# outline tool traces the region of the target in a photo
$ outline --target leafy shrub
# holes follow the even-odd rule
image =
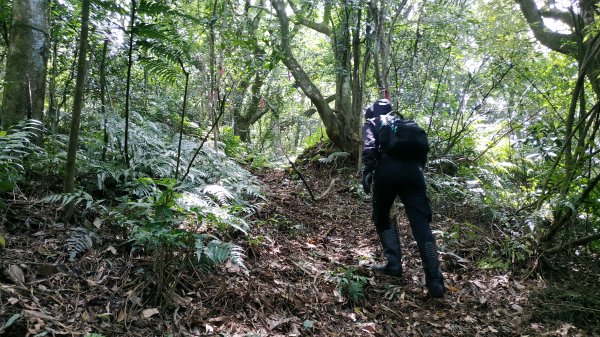
[[[244,145],[239,136],[235,135],[233,128],[229,127],[224,127],[221,131],[221,135],[224,146],[224,151],[226,155],[232,158],[238,158],[242,156],[246,151]]]
[[[304,148],[310,148],[315,146],[320,143],[324,143],[328,141],[329,139],[326,132],[324,127],[320,127],[317,131],[313,133],[304,140],[303,145]]]

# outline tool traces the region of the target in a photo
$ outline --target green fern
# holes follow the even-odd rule
[[[245,269],[245,265],[243,259],[244,256],[240,247],[206,236],[197,236],[195,243],[195,252],[197,260],[200,264],[209,267],[222,264],[230,260],[232,264]],[[208,239],[210,239],[207,244],[204,241]]]
[[[11,191],[23,177],[24,169],[24,158],[33,152],[39,152],[41,149],[32,142],[42,130],[42,125],[39,121],[33,120],[29,120],[20,123],[7,131],[0,131],[0,193]]]
[[[103,200],[96,200],[89,194],[83,191],[79,190],[72,193],[63,193],[50,195],[45,197],[38,200],[39,203],[55,203],[60,204],[59,209],[61,209],[70,203],[74,203],[75,205],[84,204],[86,209],[91,209],[96,206],[103,202]]]
[[[350,157],[350,153],[346,152],[332,152],[328,157],[322,158],[317,159],[320,163],[329,164],[336,162],[341,159],[349,158]]]
[[[204,187],[203,192],[204,193],[216,199],[220,205],[224,205],[228,204],[228,200],[229,201],[235,198],[234,197],[232,193],[222,186],[214,184],[211,184]]]
[[[94,232],[89,230],[82,227],[78,227],[71,230],[71,234],[67,241],[67,250],[69,254],[69,260],[72,262],[78,257],[82,255],[88,251],[92,249],[95,244],[100,244],[102,241],[100,237]]]
[[[353,268],[349,268],[351,269],[345,270],[341,269],[331,274],[331,279],[337,283],[338,290],[341,296],[347,296],[351,301],[355,303],[359,301],[364,295],[363,289],[368,283],[368,278],[357,274]]]

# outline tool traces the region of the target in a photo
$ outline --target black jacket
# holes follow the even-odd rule
[[[362,154],[363,158],[363,172],[367,172],[374,171],[377,165],[377,161],[381,159],[384,156],[379,149],[378,136],[379,131],[381,128],[381,120],[380,116],[387,114],[392,111],[392,106],[389,100],[385,99],[380,99],[365,109],[365,121],[362,128],[363,138],[363,150]],[[427,159],[426,155],[416,161],[419,163],[423,168]]]

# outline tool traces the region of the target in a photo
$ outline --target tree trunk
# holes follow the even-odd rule
[[[88,34],[90,0],[83,0],[82,4],[81,31],[79,45],[79,51],[76,83],[71,124],[68,147],[65,174],[65,182],[64,193],[73,193],[74,191],[76,165],[76,156],[78,145],[78,140],[81,112],[83,107],[85,87],[87,62],[86,62]],[[65,206],[64,217],[64,221],[70,221],[73,215],[74,209],[74,205],[72,202]]]
[[[49,52],[49,2],[45,0],[14,0],[12,11],[12,25],[9,44],[5,77],[3,107],[0,117],[3,127],[9,127],[27,118],[32,118],[43,122],[43,115],[48,56]]]
[[[360,111],[353,111],[352,98],[352,88],[351,79],[350,74],[352,73],[351,64],[351,50],[348,32],[350,16],[345,16],[352,6],[343,7],[340,14],[345,21],[335,33],[324,24],[315,24],[307,21],[301,17],[297,18],[301,23],[331,36],[336,60],[336,86],[335,109],[331,108],[327,100],[309,77],[295,57],[291,47],[291,36],[289,26],[290,22],[286,12],[286,3],[281,0],[276,0],[272,2],[280,25],[281,41],[279,47],[283,58],[283,62],[291,73],[304,93],[311,101],[315,107],[323,123],[329,138],[337,148],[343,151],[349,152],[354,158],[358,158],[359,130],[357,126],[360,118]]]
[[[264,115],[268,110],[265,105],[263,108],[260,103],[262,98],[261,95],[261,90],[265,83],[266,79],[266,75],[261,74],[259,70],[256,75],[251,87],[250,93],[251,95],[250,101],[248,107],[236,122],[237,130],[241,140],[245,142],[250,142],[250,127]]]
[[[131,0],[130,30],[130,34],[128,52],[127,76],[125,104],[125,123],[124,146],[124,153],[125,161],[128,168],[130,163],[128,140],[129,138],[129,128],[130,106],[131,77],[131,71],[133,63],[133,47],[134,31],[136,15],[136,0]]]
[[[58,120],[57,97],[56,99],[57,92],[56,83],[58,60],[58,42],[54,42],[52,48],[52,70],[50,75],[49,86],[49,103],[47,120],[48,122],[46,123],[53,134],[57,133]]]
[[[108,48],[109,41],[106,37],[103,44],[100,66],[100,90],[101,110],[103,118],[103,139],[102,158],[101,156],[102,161],[105,161],[107,152],[109,138],[108,135],[108,118],[106,108],[106,59]]]

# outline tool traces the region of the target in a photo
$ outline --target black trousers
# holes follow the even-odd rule
[[[415,161],[409,161],[388,157],[384,155],[378,162],[378,166],[374,173],[373,192],[373,211],[372,218],[378,233],[393,227],[390,218],[390,211],[396,197],[399,197],[404,205],[413,235],[418,244],[421,245],[425,242],[434,241],[429,222],[430,224],[432,213],[430,203],[426,193],[426,187],[423,173],[423,169],[419,163]]]

